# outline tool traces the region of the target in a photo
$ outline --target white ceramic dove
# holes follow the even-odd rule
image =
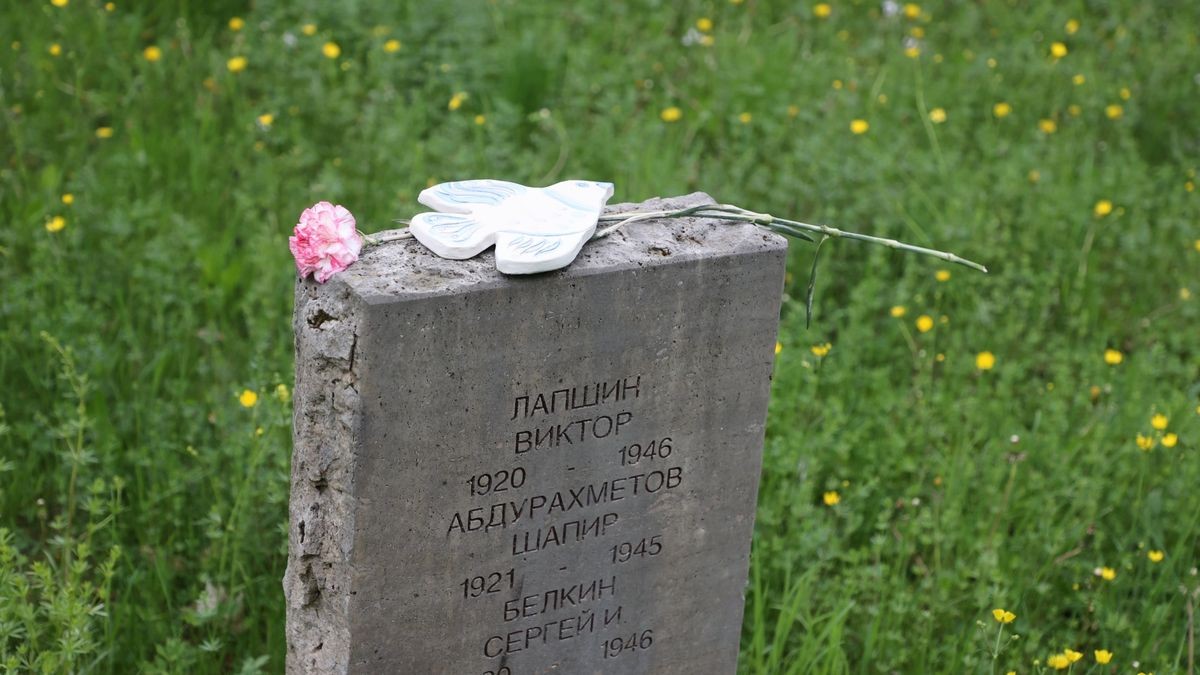
[[[423,190],[418,197],[419,202],[439,212],[418,214],[412,219],[409,229],[416,239],[440,257],[451,259],[469,259],[495,244],[496,268],[504,274],[529,274],[562,268],[573,261],[583,245],[594,233],[601,210],[613,193],[612,183],[575,180],[564,181],[545,188],[531,188],[511,182],[485,179],[442,183]]]

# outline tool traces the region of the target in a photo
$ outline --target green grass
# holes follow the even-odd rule
[[[800,2],[337,2],[116,2],[71,0],[65,8],[30,0],[0,7],[0,335],[0,662],[16,672],[281,672],[290,407],[275,387],[291,380],[291,261],[284,241],[300,209],[322,198],[348,205],[368,232],[418,211],[414,195],[430,181],[489,175],[539,185],[574,176],[616,182],[618,202],[702,189],[744,207],[951,250],[990,266],[987,277],[957,267],[945,283],[934,279],[942,264],[848,241],[825,244],[812,329],[803,326],[811,247],[794,245],[771,408],[741,661],[744,673],[1032,673],[1067,646],[1085,654],[1073,672],[1187,672],[1189,607],[1200,584],[1200,448],[1200,195],[1191,190],[1200,151],[1196,74],[1200,4],[1192,2],[925,3],[918,18],[882,17],[879,4],[834,2],[825,21]],[[1179,443],[1142,452],[1134,441],[1161,411]],[[714,20],[713,45],[682,45],[681,38],[701,16]],[[998,642],[993,607],[1018,615]],[[903,39],[920,26],[918,57],[905,55]],[[1091,658],[1100,647],[1116,653],[1106,670]],[[994,352],[995,368],[979,371],[975,355]],[[261,394],[253,409],[238,404],[244,388]],[[670,105],[683,111],[674,124],[658,117]],[[321,55],[325,41],[341,46],[338,60]],[[1105,364],[1105,348],[1121,350],[1122,364]],[[1058,39],[1070,49],[1059,61],[1048,54]],[[922,334],[913,321],[925,313],[936,321]],[[247,58],[244,72],[228,72],[231,57]],[[867,134],[850,133],[852,119],[870,122]],[[1115,204],[1108,216],[1092,212],[1099,199]],[[456,91],[468,94],[459,110],[447,110]]]

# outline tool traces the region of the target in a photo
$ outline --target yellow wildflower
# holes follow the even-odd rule
[[[46,230],[51,233],[56,233],[62,231],[66,226],[66,220],[61,216],[55,216],[46,222],[45,227]]]
[[[1068,35],[1072,35],[1077,32],[1080,26],[1080,22],[1077,20],[1072,18],[1067,21],[1064,27],[1065,30]]]
[[[105,10],[109,12],[110,12],[114,11],[116,7],[114,2],[106,2],[104,6]]]
[[[242,56],[236,56],[231,58],[227,62],[227,69],[232,73],[238,73],[246,69],[247,63],[246,57]]]
[[[72,205],[75,199],[73,194],[69,193],[66,193],[61,196],[61,200],[64,205]]]
[[[1106,581],[1112,581],[1116,578],[1117,574],[1116,570],[1113,568],[1105,566],[1100,568],[1099,576]],[[1073,652],[1068,651],[1068,656]],[[1079,659],[1075,658],[1072,662]]]
[[[1123,362],[1123,354],[1118,350],[1110,348],[1105,350],[1104,355],[1104,362],[1110,365],[1117,365]]]
[[[827,3],[818,3],[813,7],[813,12],[816,17],[822,19],[828,18],[832,12],[831,6]]]
[[[57,43],[54,43],[49,46],[48,51],[51,56],[57,57],[61,55],[62,51],[61,45]]]
[[[1082,74],[1075,74],[1072,79],[1074,85],[1079,86],[1083,85],[1086,81],[1086,77]]]
[[[774,353],[777,355],[781,353],[783,349],[783,346],[781,342],[777,341],[775,344],[775,348]]]
[[[269,128],[273,124],[274,118],[271,113],[263,113],[256,118],[259,125],[265,128]]]
[[[1051,119],[1041,119],[1038,124],[1039,130],[1045,134],[1054,134],[1057,130],[1057,125],[1055,121]]]
[[[156,62],[160,60],[162,56],[162,50],[156,46],[152,45],[145,48],[143,52],[143,55],[146,60],[150,62]]]
[[[1168,433],[1164,434],[1161,440],[1162,445],[1167,448],[1173,448],[1177,444],[1178,440],[1178,435],[1175,433]]]
[[[951,273],[949,270],[942,269],[935,271],[935,279],[939,282],[944,282],[948,281],[951,277]]]
[[[977,354],[976,359],[976,365],[978,369],[984,371],[992,369],[995,364],[995,355],[989,351],[984,351]]]
[[[51,4],[56,7],[62,8],[67,6],[70,0],[51,0]]]
[[[1114,655],[1110,651],[1101,649],[1102,650],[1095,650],[1094,655],[1095,659],[1098,664],[1108,664]]]
[[[840,494],[836,491],[826,491],[823,495],[823,501],[826,506],[834,506],[841,502]]]
[[[1012,108],[1010,104],[1006,102],[998,102],[993,107],[993,113],[996,118],[1003,118],[1007,116],[1012,112]]]
[[[486,124],[486,117],[481,114],[477,114],[474,118],[474,123],[478,126],[482,126]]]
[[[1105,107],[1105,113],[1108,118],[1115,120],[1121,118],[1123,115],[1123,107],[1118,104],[1111,104]]]
[[[1186,287],[1180,287],[1178,294],[1180,301],[1188,301],[1191,297],[1192,294],[1190,289]]]
[[[386,41],[383,47],[384,51],[388,53],[394,53],[400,50],[402,45],[400,41],[396,39],[390,39]]]
[[[275,394],[278,400],[286,404],[291,398],[291,394],[287,385],[283,383],[276,385]]]
[[[934,123],[940,124],[945,122],[947,118],[946,111],[940,107],[935,107],[929,113],[929,119]]]
[[[1011,623],[1015,620],[1016,616],[1014,613],[1001,608],[997,608],[992,611],[993,618],[998,622],[1003,624],[1007,624]]]
[[[1146,554],[1149,560],[1154,563],[1158,563],[1162,561],[1165,557],[1165,553],[1161,550],[1151,550]]]
[[[1139,433],[1136,437],[1136,441],[1137,445],[1141,450],[1146,451],[1153,449],[1157,441],[1152,437],[1143,435]]]
[[[1068,53],[1068,48],[1063,42],[1053,42],[1050,48],[1050,52],[1053,57],[1057,59],[1065,57]]]
[[[303,25],[301,29],[302,33],[307,36],[313,36],[317,31],[317,25],[310,23]]]
[[[741,112],[738,117],[739,122],[743,124],[749,124],[752,120],[752,114],[749,112]]]
[[[913,59],[919,57],[921,52],[918,46],[910,46],[905,48],[904,52],[906,57]]]
[[[325,57],[331,59],[337,59],[341,54],[340,46],[336,43],[331,41],[325,43],[322,48],[322,52]]]
[[[1041,177],[1039,170],[1033,169],[1028,172],[1027,176],[1027,180],[1031,183],[1035,184],[1039,182]]]
[[[1169,418],[1165,415],[1161,413],[1157,413],[1152,416],[1150,423],[1153,429],[1161,431],[1166,429],[1169,423]]]
[[[924,314],[917,318],[915,323],[917,330],[922,333],[927,332],[933,328],[934,324],[932,317]]]
[[[1109,215],[1113,210],[1113,204],[1110,200],[1102,199],[1095,203],[1093,210],[1094,215],[1097,217],[1103,217]]]
[[[799,115],[800,109],[797,105],[789,105],[787,108],[787,115],[793,118]]]
[[[810,351],[818,358],[823,358],[828,355],[832,347],[831,343],[825,343],[823,344],[817,344],[810,347]]]
[[[1067,109],[1069,115],[1073,117],[1078,117],[1082,112],[1082,108],[1077,104],[1070,104]]]
[[[697,29],[701,31],[706,33],[712,31],[714,25],[712,20],[706,17],[702,17],[696,21],[696,25]]]
[[[245,22],[242,18],[238,17],[232,17],[228,22],[228,26],[230,30],[236,32],[241,30],[245,27]]]
[[[95,131],[95,136],[100,139],[107,139],[112,137],[114,132],[112,127],[104,126],[100,126]]]
[[[468,95],[464,92],[457,92],[452,96],[447,105],[448,110],[453,111],[460,109],[464,101],[467,99]]]
[[[905,316],[907,310],[904,306],[900,305],[894,305],[890,310],[890,315],[894,318],[900,318]]]
[[[1126,87],[1122,87],[1119,91],[1119,95],[1122,100],[1129,100],[1132,96],[1130,89]]]
[[[238,400],[241,405],[246,408],[252,408],[257,404],[258,398],[258,394],[252,390],[246,389],[239,395]]]
[[[918,4],[912,3],[906,3],[903,8],[904,14],[906,18],[913,19],[919,18],[921,12],[921,8]]]
[[[1070,666],[1070,662],[1066,656],[1062,654],[1054,654],[1047,658],[1047,665],[1056,670],[1062,670],[1066,669]]]
[[[660,117],[664,122],[671,123],[678,121],[682,116],[682,110],[676,106],[671,106],[664,109],[660,112]]]
[[[849,126],[851,132],[857,135],[865,134],[869,129],[869,124],[866,120],[860,119],[854,119]]]

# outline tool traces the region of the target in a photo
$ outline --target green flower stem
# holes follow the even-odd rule
[[[594,238],[606,236],[628,223],[646,219],[696,216],[753,223],[783,234],[811,240],[804,232],[811,232],[830,237],[855,239],[913,253],[935,257],[952,263],[962,265],[986,273],[986,267],[948,252],[913,245],[887,238],[876,237],[822,225],[815,225],[754,212],[731,205],[704,205],[672,211],[639,212],[601,215],[600,221],[619,221],[595,233]]]
[[[375,245],[404,239],[413,238],[413,234],[407,229],[384,237],[381,232],[371,235],[359,231],[360,236],[363,238],[365,245]]]

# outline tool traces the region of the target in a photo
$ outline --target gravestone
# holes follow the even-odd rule
[[[287,595],[288,672],[293,673],[373,673],[497,675],[628,673],[729,675],[735,673],[786,251],[786,240],[751,225],[702,219],[643,221],[586,245],[575,263],[560,271],[525,277],[499,275],[489,254],[462,261],[442,260],[410,239],[368,248],[357,263],[324,285],[302,280],[295,289],[296,374]],[[711,202],[700,193],[609,210],[657,210]]]

